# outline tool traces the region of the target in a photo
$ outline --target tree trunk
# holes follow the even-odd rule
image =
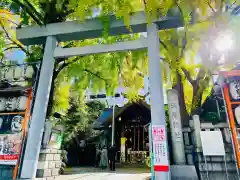
[[[196,81],[192,84],[193,90],[192,102],[191,115],[195,115],[198,114],[198,116],[201,112],[200,107],[201,109],[201,105],[203,92],[199,86],[198,82]]]
[[[49,97],[48,106],[47,110],[46,119],[49,119],[50,115],[51,116],[53,108],[54,98],[55,85],[55,81],[57,77],[58,74],[57,71],[54,71],[52,79],[51,87]]]
[[[185,102],[184,93],[183,83],[181,82],[182,78],[181,80],[181,76],[178,72],[177,75],[177,82],[175,86],[172,88],[175,89],[179,92],[178,93],[179,100],[180,112],[182,122],[182,126],[188,126],[189,124],[189,120],[190,118],[188,113],[187,110]]]
[[[48,107],[47,110],[46,119],[49,119],[50,115],[51,116],[53,108],[54,96],[54,89],[55,91],[54,80],[56,79],[53,79],[52,81],[49,97]]]
[[[211,75],[207,69],[201,68],[196,79],[196,80],[193,81],[192,85],[193,89],[192,106],[191,111],[191,115],[198,114],[196,115],[200,115],[201,111],[201,107],[202,103],[203,94],[206,89],[209,85],[209,83],[211,79]]]

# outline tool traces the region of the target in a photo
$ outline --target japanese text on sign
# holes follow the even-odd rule
[[[170,108],[170,112],[171,114],[170,115],[172,119],[172,131],[174,132],[176,141],[178,141],[182,139],[181,126],[180,121],[179,123],[179,118],[181,117],[178,117],[177,112],[177,105],[173,103],[171,103],[170,106],[171,110]]]
[[[153,127],[153,141],[165,141],[166,140],[165,137],[165,128]]]
[[[159,169],[165,168],[167,167],[168,169],[168,159],[166,137],[165,126],[158,125],[160,126],[152,126],[152,131],[153,145],[154,163],[154,167],[157,167]]]

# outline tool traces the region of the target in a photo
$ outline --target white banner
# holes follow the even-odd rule
[[[157,171],[167,171],[169,170],[168,157],[167,142],[165,126],[161,125],[153,125],[152,128],[153,149],[154,159],[154,170]]]

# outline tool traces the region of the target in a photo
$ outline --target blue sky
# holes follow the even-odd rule
[[[24,62],[25,54],[23,51],[19,50],[14,50],[14,51],[7,53],[6,54],[7,59],[15,61],[18,61],[18,63],[23,63]]]

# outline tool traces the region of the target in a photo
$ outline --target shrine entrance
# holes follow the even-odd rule
[[[116,161],[122,164],[140,164],[146,167],[146,160],[149,156],[149,126],[151,121],[151,117],[150,106],[142,101],[138,101],[140,102],[126,104],[124,107],[119,108],[115,108],[114,118],[113,117],[113,108],[107,109],[100,115],[99,120],[96,120],[96,124],[100,123],[102,125],[95,129],[101,128],[105,132],[103,136],[101,141],[97,142],[101,145],[105,144],[108,148],[111,144],[112,138],[112,133],[114,133],[114,144],[116,145],[117,151]],[[113,123],[115,128],[112,128]],[[112,121],[114,120],[114,124]]]
[[[101,19],[97,18],[89,19],[82,23],[75,21],[51,24],[39,27],[38,26],[26,27],[17,29],[17,40],[26,46],[40,44],[44,44],[45,46],[44,54],[41,66],[41,70],[39,79],[34,107],[32,113],[32,118],[27,139],[26,149],[25,147],[23,162],[21,165],[22,170],[19,176],[25,179],[30,179],[35,178],[41,145],[42,136],[44,128],[47,108],[52,81],[53,72],[55,67],[55,61],[61,58],[66,58],[76,56],[85,56],[90,54],[109,53],[119,51],[126,51],[146,49],[148,50],[149,79],[151,84],[150,90],[151,102],[151,124],[155,126],[161,126],[166,134],[166,123],[163,99],[162,74],[160,67],[160,55],[159,31],[161,30],[181,27],[183,26],[182,19],[178,12],[174,11],[163,17],[160,17],[148,24],[146,14],[143,12],[134,13],[130,18],[129,26],[131,26],[131,33],[129,30],[121,19],[117,19],[113,16],[109,16],[109,36],[124,35],[124,34],[141,33],[146,32],[147,36],[132,41],[116,42],[112,44],[100,44],[92,46],[88,46],[71,48],[64,48],[60,47],[60,42],[89,39],[100,37],[102,37],[104,31],[104,27]],[[164,155],[160,158],[164,159],[158,166],[165,168],[167,170],[155,171],[155,179],[168,179],[170,174],[169,171],[168,149],[164,148]],[[156,154],[155,150],[153,148],[153,154]],[[166,138],[163,143],[166,144]]]
[[[145,164],[146,160],[149,155],[149,145],[148,126],[151,120],[150,110],[148,106],[141,103],[133,103],[122,108],[115,118],[116,126],[115,125],[116,130],[115,135],[115,141],[117,149],[117,161],[122,163],[133,164]]]

